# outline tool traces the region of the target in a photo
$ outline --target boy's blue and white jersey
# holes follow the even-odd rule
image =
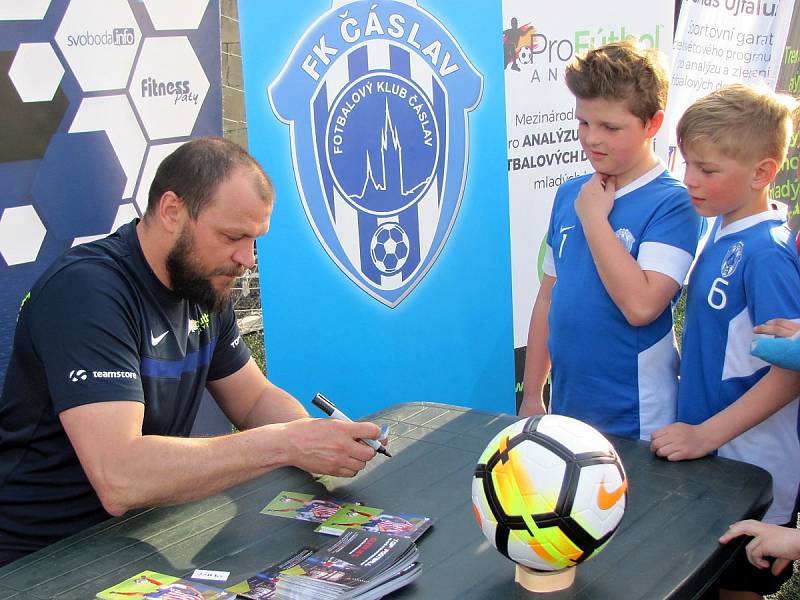
[[[678,421],[698,425],[735,402],[767,373],[770,365],[750,354],[754,326],[773,318],[800,319],[800,267],[792,233],[778,213],[770,211],[739,220],[720,230],[719,218],[690,276],[685,319],[678,403]],[[762,466],[773,476],[773,503],[765,517],[767,522],[784,523],[794,520],[800,475],[800,447],[797,399],[766,420],[719,448],[718,455]]]
[[[637,328],[629,324],[606,290],[599,276],[574,205],[583,184],[589,179],[589,175],[570,180],[558,188],[551,217],[544,268],[545,273],[557,277],[549,313],[549,350],[552,364],[551,391],[551,412],[575,417],[596,427],[603,432],[633,438],[648,439],[653,430],[674,421],[677,390],[678,359],[672,328],[672,314],[669,306],[649,325]],[[682,285],[694,257],[700,222],[690,203],[685,187],[661,165],[617,191],[609,221],[618,238],[643,269],[663,273]]]

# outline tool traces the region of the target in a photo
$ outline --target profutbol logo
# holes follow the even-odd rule
[[[412,2],[392,0],[377,3],[335,1],[333,9],[316,20],[300,38],[276,80],[269,86],[269,98],[274,111],[290,128],[296,178],[300,181],[301,199],[315,233],[332,259],[354,283],[391,308],[404,299],[433,265],[454,224],[462,197],[468,156],[468,114],[480,102],[483,80],[446,27]]]
[[[516,71],[520,71],[519,63],[526,65],[532,62],[533,53],[539,43],[536,39],[537,31],[534,26],[529,23],[519,24],[518,20],[515,16],[511,21],[510,27],[503,31],[504,59],[505,69],[510,69]]]

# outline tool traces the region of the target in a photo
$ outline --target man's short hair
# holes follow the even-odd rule
[[[168,191],[175,193],[184,203],[191,218],[195,220],[211,200],[218,186],[229,177],[236,168],[252,169],[254,182],[264,202],[271,205],[274,198],[274,190],[270,179],[258,162],[239,145],[220,137],[202,137],[183,144],[163,160],[157,170],[149,190],[147,210],[145,216],[156,212],[161,198]]]
[[[629,110],[645,124],[660,110],[665,110],[668,88],[668,76],[663,64],[663,58],[658,50],[646,48],[631,41],[622,41],[607,44],[577,56],[567,65],[565,76],[567,86],[575,97],[586,100],[601,98],[607,100],[625,100]]]
[[[737,83],[724,86],[695,101],[682,115],[677,126],[677,143],[682,152],[698,143],[709,143],[724,155],[735,160],[746,161],[773,158],[781,165],[785,158],[792,133],[793,114],[797,107],[797,101],[790,96],[776,93],[765,86],[754,86]]]

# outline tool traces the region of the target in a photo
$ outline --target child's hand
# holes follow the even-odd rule
[[[800,323],[795,322],[787,319],[778,318],[776,319],[770,319],[763,324],[759,325],[754,328],[754,333],[772,335],[780,337],[791,337],[800,332]]]
[[[751,346],[751,353],[758,358],[784,369],[800,370],[800,324],[790,320],[780,318],[766,321],[765,323],[754,328],[754,336]]]
[[[754,537],[746,546],[746,553],[749,561],[755,566],[762,569],[767,568],[771,565],[764,557],[775,557],[771,570],[776,577],[792,560],[800,559],[800,532],[799,530],[752,520],[746,520],[732,524],[724,535],[719,538],[720,543],[724,544],[737,537],[743,535]]]
[[[702,430],[702,425],[696,426],[678,422],[656,430],[651,436],[651,450],[658,456],[663,457],[670,461],[675,461],[693,459],[704,456],[716,448],[709,447],[709,443]]]
[[[575,210],[582,224],[594,218],[607,219],[613,207],[616,188],[616,177],[595,173],[582,187],[575,204]]]

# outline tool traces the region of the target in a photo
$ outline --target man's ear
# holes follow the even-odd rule
[[[165,230],[171,233],[181,231],[188,215],[184,201],[172,191],[166,191],[160,198],[158,206],[158,218]]]
[[[780,166],[774,158],[764,158],[756,163],[753,173],[752,185],[754,189],[760,190],[772,183],[776,176]]]
[[[658,110],[653,116],[645,125],[646,129],[646,134],[649,139],[655,137],[658,132],[663,124],[665,116],[664,110]]]

